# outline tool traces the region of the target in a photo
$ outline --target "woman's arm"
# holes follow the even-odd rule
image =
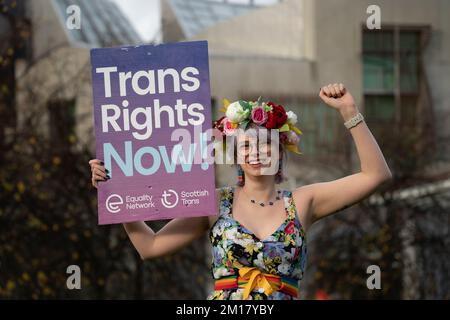
[[[141,221],[137,222],[125,223],[123,225],[133,245],[143,260],[170,254],[180,249],[189,244],[194,240],[202,235],[208,228],[208,216],[185,218],[176,218],[167,223],[162,229],[155,233],[146,223]]]
[[[176,218],[170,221],[156,233],[144,222],[123,223],[124,227],[131,241],[143,260],[170,254],[186,246],[209,230],[209,216],[204,216],[200,217]],[[220,195],[220,189],[216,189],[216,194],[217,208]]]
[[[203,216],[201,217],[179,218],[174,219],[169,222],[159,231],[155,233],[146,223],[141,221],[137,222],[125,223],[123,225],[127,234],[133,245],[143,260],[170,254],[187,245],[200,236],[209,229],[209,216]],[[107,173],[101,161],[97,159],[89,160],[92,173],[92,185],[97,188],[98,182],[106,180]],[[220,195],[217,188],[216,192],[217,208]]]
[[[374,192],[380,184],[392,178],[391,172],[377,143],[364,120],[349,130],[355,143],[360,162],[361,170],[357,173],[349,175],[333,181],[317,183],[297,188],[294,192],[294,197],[301,198],[305,197],[310,200],[310,208],[308,216],[306,219],[309,225],[320,219],[340,210],[352,205],[362,200]],[[359,112],[350,93],[345,88],[342,84],[322,87],[319,95],[327,105],[336,109],[340,112],[344,122],[355,116]]]

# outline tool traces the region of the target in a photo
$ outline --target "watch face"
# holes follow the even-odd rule
[[[352,118],[351,119],[344,123],[346,127],[350,129],[352,127],[359,123],[359,122],[363,120],[363,117],[361,113],[359,113]]]

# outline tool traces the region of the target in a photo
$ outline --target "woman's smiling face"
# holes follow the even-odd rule
[[[277,172],[278,166],[278,161],[280,157],[278,143],[271,138],[270,134],[266,134],[263,130],[269,131],[266,129],[262,129],[251,131],[251,129],[237,135],[236,143],[237,163],[240,164],[245,173],[253,176],[268,175],[273,175]]]

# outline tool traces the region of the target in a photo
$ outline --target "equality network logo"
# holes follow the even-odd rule
[[[106,209],[111,213],[117,213],[121,210],[121,206],[123,203],[123,199],[120,195],[116,194],[112,194],[106,199],[105,206],[106,204]]]
[[[120,212],[124,205],[126,205],[127,209],[131,209],[154,208],[155,205],[152,199],[154,197],[147,194],[141,195],[137,197],[133,196],[126,196],[125,199],[119,194],[112,194],[107,197],[105,202],[105,206],[108,211],[113,214],[116,214]],[[161,204],[165,207],[170,209],[176,207],[179,201],[179,195],[174,189],[168,189],[163,191],[160,198]]]

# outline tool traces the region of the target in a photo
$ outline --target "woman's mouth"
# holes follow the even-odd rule
[[[262,165],[262,163],[258,161],[249,161],[248,163],[251,167],[256,169],[261,167]]]

